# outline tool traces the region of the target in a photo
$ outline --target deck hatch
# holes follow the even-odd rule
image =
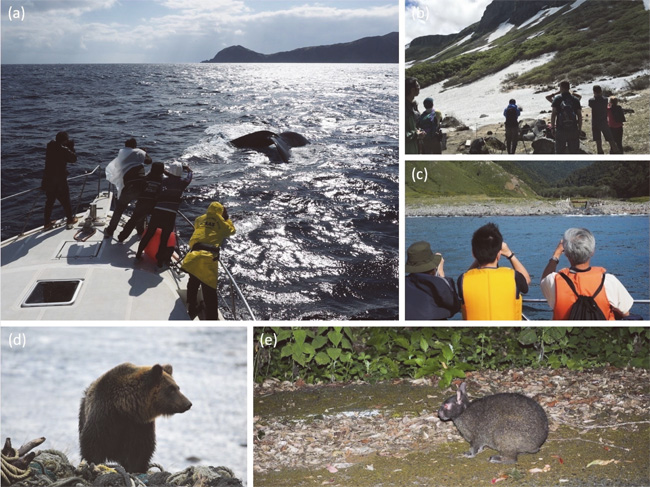
[[[21,307],[59,306],[66,306],[74,304],[84,279],[70,279],[68,280],[41,280],[37,281],[28,294]]]
[[[89,258],[93,258],[97,256],[101,247],[102,242],[92,241],[86,242],[70,241],[66,241],[56,256],[57,259],[70,259]]]

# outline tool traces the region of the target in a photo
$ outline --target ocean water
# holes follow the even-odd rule
[[[135,136],[139,146],[147,149],[154,161],[189,163],[195,174],[180,210],[192,220],[204,212],[211,201],[218,200],[226,205],[238,231],[222,253],[259,319],[396,319],[398,314],[398,65],[180,64],[176,65],[2,65],[2,196],[40,186],[46,143],[64,129],[76,143],[78,164],[68,166],[72,177],[100,165],[104,169],[129,137]],[[293,148],[291,162],[283,164],[276,153],[233,148],[227,141],[257,130],[301,132],[311,143],[305,147]],[[42,200],[28,220],[28,229],[42,224],[43,194],[34,192],[26,198],[2,203],[2,239],[7,238],[21,230],[33,197]],[[177,218],[179,233],[187,240],[192,231]],[[73,200],[80,191],[79,184],[70,187]],[[63,217],[61,207],[55,204],[54,217]]]
[[[471,250],[471,239],[475,230],[491,221],[498,225],[505,241],[529,272],[531,281],[527,298],[544,299],[539,284],[543,270],[566,229],[573,227],[587,228],[594,234],[596,241],[596,251],[591,265],[604,267],[621,281],[633,298],[648,300],[650,288],[650,263],[649,218],[645,216],[617,216],[537,216],[509,217],[410,217],[406,219],[406,249],[414,242],[424,240],[430,242],[433,252],[440,252],[445,260],[444,267],[445,275],[455,280],[470,267],[473,261]],[[553,317],[550,308],[544,303],[524,304],[524,313],[530,320],[549,320]],[[650,320],[650,305],[638,303],[633,306],[631,312],[642,316],[646,320]],[[562,256],[558,270],[568,266],[568,261]],[[460,319],[460,313],[453,318]]]
[[[74,465],[79,464],[78,419],[79,405],[85,389],[97,378],[120,363],[131,362],[137,365],[172,364],[174,377],[182,393],[192,401],[192,408],[185,413],[159,418],[156,422],[157,446],[152,461],[173,472],[195,465],[228,466],[245,482],[247,475],[247,333],[245,328],[113,327],[6,327],[2,326],[1,360],[2,406],[0,423],[2,438],[10,437],[15,447],[43,435],[47,440],[38,449],[56,449],[64,452]],[[25,347],[9,347],[9,338],[21,337],[25,336]],[[195,464],[186,459],[192,455],[201,460]]]

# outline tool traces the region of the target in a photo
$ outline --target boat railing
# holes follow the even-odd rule
[[[523,303],[538,304],[542,303],[546,305],[547,300],[543,298],[523,298]],[[634,299],[634,304],[650,304],[650,299]],[[535,311],[539,311],[552,312],[552,311],[547,305],[544,310],[535,309]],[[525,321],[530,321],[530,319],[522,312],[522,319]]]
[[[93,169],[83,174],[66,178],[68,182],[80,179],[83,179],[80,192],[74,204],[73,216],[77,214],[86,188],[86,184],[90,176],[97,174],[97,194],[100,193],[102,171],[100,169],[100,165],[98,165]],[[44,199],[40,198],[33,198],[31,206],[29,210],[25,215],[24,220],[24,224],[17,237],[19,237],[23,235],[30,221],[30,218],[40,201],[44,203]],[[39,186],[1,198],[0,201],[1,202],[23,196],[36,191],[42,191],[41,186]]]
[[[256,321],[254,314],[234,277],[220,255],[218,261],[221,270],[223,270],[228,278],[227,286],[220,286],[221,289],[218,288],[219,302],[224,304],[230,315],[229,318],[236,320],[238,319],[238,310],[245,309],[247,316],[239,319],[248,319],[252,321]],[[185,215],[179,211],[178,213],[184,221],[194,229],[194,223]],[[187,244],[183,242],[187,252],[189,248]],[[224,298],[223,294],[228,294],[228,299]],[[241,306],[237,305],[241,302]]]

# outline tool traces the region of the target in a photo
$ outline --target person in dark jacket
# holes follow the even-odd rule
[[[139,235],[144,232],[146,217],[152,213],[161,191],[164,168],[163,162],[154,162],[150,172],[146,177],[146,184],[138,199],[132,215],[124,226],[122,231],[118,236],[119,242],[124,242],[130,235],[135,227]]]
[[[408,274],[405,281],[406,313],[406,320],[443,320],[451,317],[460,310],[460,303],[453,279],[444,276],[444,260],[439,253],[434,254],[428,242],[421,241],[413,244],[407,249],[407,257],[406,270]]]
[[[44,231],[53,228],[55,222],[50,220],[55,200],[60,202],[64,210],[67,220],[66,222],[69,227],[73,225],[79,220],[72,214],[72,210],[67,179],[68,174],[67,167],[67,163],[75,163],[77,159],[74,147],[74,141],[69,139],[67,132],[61,132],[57,133],[56,138],[48,143],[46,151],[45,169],[43,175],[41,188],[46,192],[46,200],[44,212]]]
[[[152,213],[150,221],[145,234],[140,242],[136,255],[136,260],[140,259],[145,248],[154,235],[157,228],[161,228],[160,244],[156,256],[158,268],[169,262],[174,249],[167,247],[167,241],[174,228],[176,215],[180,205],[183,193],[192,180],[192,170],[178,162],[173,162],[164,174],[161,191]]]

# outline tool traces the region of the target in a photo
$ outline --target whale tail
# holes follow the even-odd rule
[[[245,148],[262,149],[274,145],[280,157],[284,162],[288,162],[290,157],[290,151],[291,147],[299,147],[309,144],[308,140],[300,134],[295,132],[283,132],[279,135],[273,132],[267,131],[257,131],[229,141],[232,145],[238,148]]]

